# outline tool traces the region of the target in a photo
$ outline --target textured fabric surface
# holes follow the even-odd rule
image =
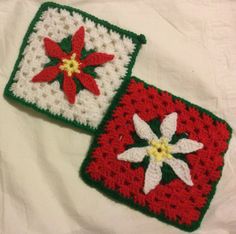
[[[21,106],[8,102],[1,95],[0,104],[0,234],[85,234],[98,233],[105,234],[116,233],[120,234],[127,233],[156,233],[177,234],[183,232],[144,215],[125,206],[112,201],[88,186],[78,178],[78,170],[85,156],[91,141],[91,137],[61,124],[61,126]],[[118,25],[124,25],[132,31],[141,32],[146,35],[148,43],[141,51],[134,67],[133,74],[144,79],[149,83],[171,92],[203,107],[223,118],[236,130],[236,23],[235,19],[236,9],[236,2],[228,0],[203,1],[155,0],[62,0],[57,2],[77,7]],[[2,94],[14,65],[22,39],[32,18],[43,1],[35,0],[0,0],[0,89]],[[225,165],[222,178],[218,185],[216,194],[207,213],[200,229],[194,233],[201,234],[234,234],[236,229],[236,182],[234,178],[236,173],[236,146],[234,132],[228,152],[225,156]]]
[[[167,92],[159,90],[132,77],[130,82],[126,82],[118,92],[119,98],[115,98],[103,122],[97,131],[96,136],[81,167],[80,174],[86,183],[96,188],[111,198],[136,209],[144,213],[188,231],[192,231],[198,228],[215,192],[216,185],[220,178],[223,165],[223,157],[227,149],[231,130],[227,123],[205,110]],[[184,149],[172,154],[172,146],[182,145],[185,140]],[[192,148],[192,142],[196,147]]]
[[[5,95],[12,98],[45,114],[52,118],[60,119],[65,122],[89,131],[95,131],[112,99],[123,80],[127,79],[131,74],[134,63],[143,41],[145,37],[120,28],[105,21],[97,18],[85,12],[66,6],[53,3],[46,3],[41,5],[29,26],[22,43],[19,54],[8,84],[5,90]],[[66,66],[69,72],[64,71]]]

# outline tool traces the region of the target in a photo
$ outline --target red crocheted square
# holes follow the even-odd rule
[[[223,156],[227,150],[231,134],[231,129],[227,123],[206,110],[171,94],[151,86],[136,78],[131,78],[130,82],[125,82],[119,91],[101,125],[98,130],[96,137],[82,166],[80,173],[85,182],[101,191],[106,195],[133,208],[186,231],[192,231],[199,227],[205,213],[215,192],[217,184],[221,176],[221,172],[224,164]]]

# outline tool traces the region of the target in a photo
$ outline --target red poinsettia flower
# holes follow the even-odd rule
[[[81,60],[81,52],[84,46],[84,40],[85,32],[84,27],[80,27],[78,31],[73,35],[72,40],[72,51],[68,54],[63,51],[58,44],[49,38],[44,38],[45,51],[48,56],[52,58],[56,58],[60,60],[58,64],[54,66],[45,67],[40,73],[33,77],[32,82],[49,82],[55,79],[59,73],[63,73],[64,76],[62,88],[68,100],[71,104],[75,104],[76,88],[76,84],[73,78],[77,78],[84,87],[95,95],[99,95],[100,93],[99,89],[93,77],[87,73],[83,72],[83,69],[88,66],[97,66],[105,63],[113,59],[115,55],[111,55],[104,53],[95,52],[88,55],[85,59]]]

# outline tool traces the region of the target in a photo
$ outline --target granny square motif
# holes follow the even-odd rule
[[[220,178],[224,162],[223,157],[227,149],[231,135],[231,129],[227,123],[208,111],[185,100],[147,84],[136,78],[131,78],[130,82],[125,81],[114,100],[97,132],[95,139],[83,164],[80,171],[81,176],[85,182],[99,190],[111,198],[158,219],[186,231],[192,231],[199,227],[204,215],[208,208],[215,192],[217,184]]]
[[[5,89],[5,95],[15,100],[46,114],[55,119],[61,120],[74,126],[82,128],[92,132],[96,130],[117,90],[125,79],[131,75],[131,71],[138,53],[143,43],[145,43],[145,37],[120,28],[81,11],[70,7],[48,2],[41,6],[29,27],[22,44],[19,55],[10,79]]]

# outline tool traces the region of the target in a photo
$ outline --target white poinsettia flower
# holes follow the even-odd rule
[[[146,155],[150,157],[149,164],[145,174],[144,188],[143,189],[144,193],[147,194],[159,184],[161,180],[162,176],[161,168],[163,163],[167,163],[173,170],[178,177],[189,186],[193,185],[188,165],[183,161],[174,157],[173,154],[180,153],[184,153],[184,154],[196,151],[203,148],[203,144],[193,140],[184,138],[179,140],[176,144],[169,144],[172,138],[176,131],[177,125],[177,113],[173,112],[164,118],[160,126],[162,137],[158,138],[153,132],[148,124],[144,121],[136,114],[134,114],[133,119],[135,130],[138,136],[142,139],[146,140],[149,145],[145,147],[134,147],[125,151],[121,154],[118,155],[118,159],[130,162],[142,162]]]

